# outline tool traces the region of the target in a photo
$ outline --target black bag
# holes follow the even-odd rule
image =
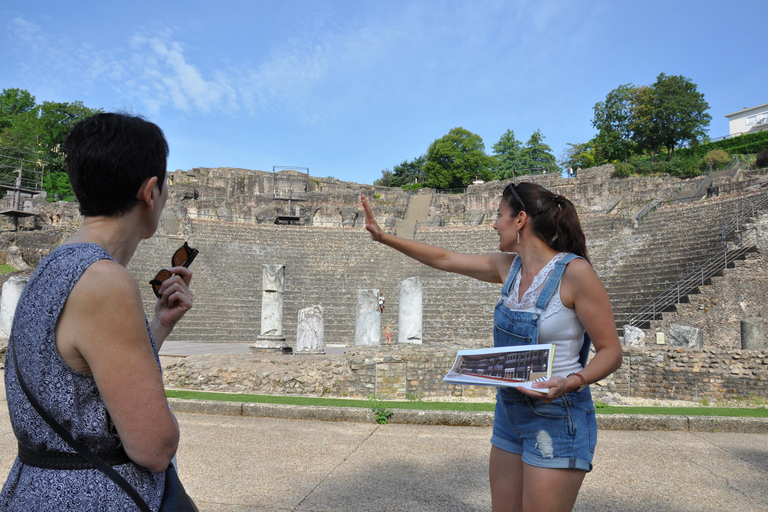
[[[151,512],[147,504],[135,489],[119,474],[108,464],[86,446],[78,442],[45,411],[31,394],[22,378],[20,373],[15,351],[10,343],[8,349],[13,352],[13,363],[18,382],[29,402],[44,421],[83,458],[90,463],[90,467],[98,469],[104,473],[126,492],[142,512]],[[159,512],[199,512],[197,507],[183,488],[173,464],[170,464],[165,473],[166,479],[164,493]]]
[[[172,463],[165,472],[166,480],[164,493],[159,512],[199,512],[197,507],[192,500],[187,494]]]

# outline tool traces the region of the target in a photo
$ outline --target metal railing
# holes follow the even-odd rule
[[[43,189],[43,178],[45,166],[44,162],[33,154],[26,153],[30,155],[27,159],[23,156],[15,156],[9,149],[0,148],[0,185],[3,185],[7,188],[18,188],[39,191]]]
[[[727,268],[729,263],[741,258],[746,253],[752,251],[759,243],[759,228],[750,229],[745,233],[743,228],[747,220],[756,217],[759,210],[768,208],[768,191],[759,194],[750,202],[721,224],[721,239],[725,245],[723,249],[700,266],[626,317],[626,321],[630,326],[649,325],[651,321],[658,320],[657,315],[668,309],[697,288],[704,285],[707,280]],[[732,247],[727,246],[730,238],[737,238],[733,243]]]
[[[726,168],[726,177],[732,178],[736,176],[741,169],[741,163],[739,160],[738,156],[734,156],[731,161]]]
[[[659,206],[666,201],[654,199],[644,206],[638,214],[634,217],[637,222],[643,221],[648,215],[656,210]]]

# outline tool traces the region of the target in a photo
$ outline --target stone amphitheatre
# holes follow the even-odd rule
[[[295,343],[298,310],[318,304],[324,308],[325,344],[339,349],[327,354],[303,355],[261,352],[179,358],[165,364],[164,377],[168,387],[271,394],[401,397],[490,396],[491,389],[447,385],[441,381],[459,349],[492,346],[492,312],[501,287],[429,269],[369,240],[359,200],[361,192],[370,198],[379,224],[401,235],[462,252],[480,253],[498,251],[498,239],[492,227],[505,181],[475,184],[460,194],[443,194],[427,188],[414,192],[313,177],[297,171],[268,172],[226,168],[200,168],[169,173],[170,195],[157,235],[141,244],[129,267],[141,285],[148,314],[155,301],[146,283],[184,240],[201,251],[193,266],[196,306],[177,327],[170,339],[190,342],[253,343],[260,334],[262,264],[285,264],[283,331],[290,345]],[[592,387],[596,397],[624,396],[656,399],[711,400],[751,397],[768,398],[768,352],[761,319],[768,316],[768,169],[749,170],[737,169],[689,179],[662,176],[615,178],[611,165],[582,170],[575,179],[549,175],[521,177],[567,196],[577,205],[593,265],[607,287],[620,336],[631,323],[634,343],[624,346],[624,365],[614,376]],[[392,340],[397,341],[399,287],[406,278],[419,276],[423,283],[423,344],[384,343],[375,347],[354,346],[355,315],[358,289],[379,289],[387,299],[380,330],[391,324]],[[19,256],[32,267],[79,226],[77,205],[28,198],[25,208],[37,214],[19,221],[20,231],[12,231],[4,219],[0,239],[0,257],[18,263]],[[679,346],[675,332],[698,333],[691,345]],[[275,218],[286,213],[299,218],[293,224],[275,224]],[[742,334],[744,324],[752,327],[748,341]],[[288,213],[286,196],[294,200]]]

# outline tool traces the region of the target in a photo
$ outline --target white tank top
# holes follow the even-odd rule
[[[522,272],[518,272],[509,295],[504,298],[503,302],[505,306],[514,311],[520,311],[540,314],[538,344],[555,344],[555,356],[553,364],[552,375],[564,377],[571,373],[579,371],[583,368],[579,363],[579,353],[582,347],[585,330],[576,315],[575,310],[565,307],[562,302],[560,295],[561,280],[546,309],[542,311],[535,307],[536,302],[544,285],[555,266],[568,253],[558,253],[541,270],[534,278],[532,284],[518,302],[521,277]]]

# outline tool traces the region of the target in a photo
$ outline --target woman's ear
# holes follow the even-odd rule
[[[522,210],[517,214],[517,219],[518,229],[522,229],[522,228],[526,223],[528,219],[527,211]]]
[[[137,196],[138,200],[146,205],[151,211],[160,194],[159,188],[157,186],[157,182],[158,180],[156,176],[152,176],[144,181],[140,187]]]

